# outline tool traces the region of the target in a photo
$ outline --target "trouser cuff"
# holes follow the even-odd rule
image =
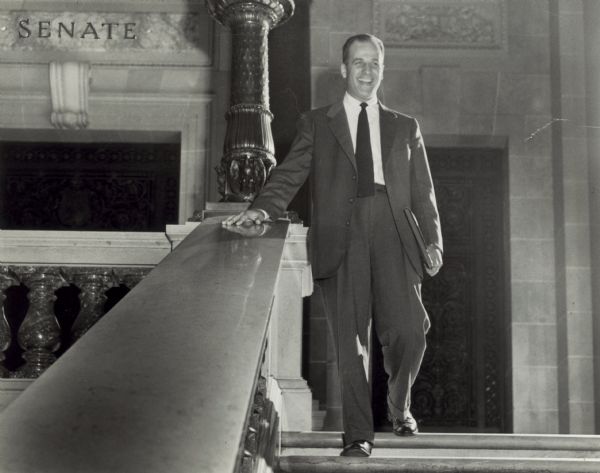
[[[349,432],[343,434],[344,440],[344,445],[347,445],[355,441],[366,441],[374,443],[374,431],[353,431]]]
[[[406,418],[410,412],[410,408],[403,408],[395,406],[388,395],[387,401],[388,403],[388,417],[391,416],[395,418],[400,419],[402,420]],[[392,420],[391,418],[388,420]]]

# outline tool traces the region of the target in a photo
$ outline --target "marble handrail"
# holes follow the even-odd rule
[[[288,224],[274,223],[261,237],[250,238],[227,231],[218,224],[201,224],[140,283],[0,415],[0,471],[8,473],[143,472],[233,472],[240,460],[241,447],[244,443],[248,414],[262,362],[270,315]]]

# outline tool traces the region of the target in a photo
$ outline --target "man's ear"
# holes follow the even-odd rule
[[[343,79],[346,79],[347,75],[347,68],[345,63],[342,63],[340,67],[340,69],[341,75]]]

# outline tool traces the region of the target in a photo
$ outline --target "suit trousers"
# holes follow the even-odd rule
[[[421,279],[411,264],[403,248],[395,223],[385,188],[378,186],[374,196],[358,198],[348,228],[348,248],[342,263],[333,277],[315,280],[315,294],[325,310],[336,353],[341,392],[342,416],[345,443],[361,440],[373,441],[374,433],[370,388],[361,353],[368,339],[365,335],[371,319],[383,350],[384,368],[388,376],[388,406],[393,417],[404,418],[410,407],[410,390],[419,370],[426,347],[425,336],[429,328],[429,319],[421,300]]]

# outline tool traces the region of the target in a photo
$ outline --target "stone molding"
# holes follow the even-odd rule
[[[81,11],[112,12],[176,12],[201,11],[205,11],[205,4],[204,0],[26,0],[3,0],[0,11],[21,10],[26,7],[30,10],[51,11],[70,11],[77,12]]]
[[[113,130],[120,128],[135,131],[173,131],[181,133],[181,143],[180,174],[182,178],[180,186],[179,215],[179,222],[183,223],[198,209],[204,207],[206,174],[206,162],[211,143],[211,129],[203,124],[210,123],[213,115],[213,95],[207,94],[184,95],[172,94],[152,94],[144,93],[123,95],[118,93],[95,93],[91,92],[89,99],[89,117],[94,131]],[[2,127],[13,129],[48,129],[50,125],[48,118],[48,96],[41,94],[27,94],[3,95],[0,100],[0,135],[5,139],[10,139],[10,131],[2,130]]]
[[[373,9],[374,33],[382,39],[386,46],[402,48],[487,49],[506,49],[506,8],[503,0],[374,0]]]
[[[92,266],[103,267],[128,266],[155,266],[201,223],[197,222],[187,222],[181,225],[167,225],[164,233],[160,232],[115,232],[0,230],[0,260],[4,265],[59,266]],[[302,278],[311,280],[308,264],[299,260],[290,262],[284,255],[283,263],[291,268],[298,268],[309,273]],[[303,297],[310,294],[312,287],[303,282]],[[296,239],[289,242],[296,244],[303,242],[300,234]],[[290,230],[294,227],[301,225],[290,225]],[[286,239],[285,248],[290,245]]]
[[[0,260],[3,264],[16,265],[58,265],[62,266],[77,265],[84,265],[113,266],[117,265],[138,266],[155,265],[171,251],[171,245],[165,233],[153,232],[92,232],[3,230],[0,234]]]

